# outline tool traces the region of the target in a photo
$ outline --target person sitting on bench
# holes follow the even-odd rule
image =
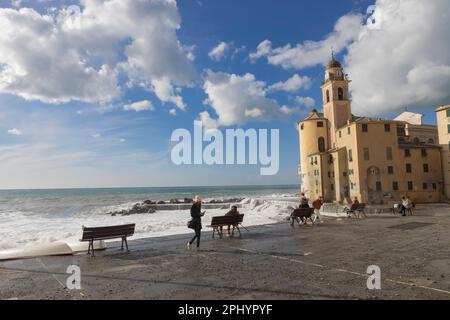
[[[356,205],[357,207],[360,203],[358,199],[359,198],[355,196],[353,199],[351,206],[351,207],[356,208]],[[350,210],[347,210],[347,217],[350,218],[351,212]]]
[[[299,208],[310,208],[309,206],[309,202],[307,197],[306,197],[304,193],[301,193],[300,202]]]
[[[310,208],[309,204],[309,200],[308,199],[305,195],[306,194],[302,192],[301,194],[300,201],[299,209],[305,209]],[[305,222],[305,218],[301,217],[297,217],[295,218],[298,222],[300,219],[303,224]],[[294,219],[292,222],[293,225],[294,221]]]
[[[232,209],[228,211],[225,215],[226,216],[239,216],[240,214],[238,210],[237,205],[236,207],[235,205],[230,208]],[[228,225],[227,236],[229,237],[231,234],[231,225]],[[223,226],[220,226],[219,229],[220,229],[220,233],[223,233]]]

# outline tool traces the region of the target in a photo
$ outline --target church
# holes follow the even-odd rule
[[[300,157],[299,174],[301,178],[301,188],[308,198],[314,199],[322,195],[325,202],[348,203],[356,196],[360,202],[371,204],[381,204],[400,200],[402,196],[410,196],[412,200],[418,203],[439,202],[449,198],[450,164],[449,140],[450,136],[450,106],[444,106],[437,109],[437,126],[422,124],[423,115],[406,111],[392,120],[352,115],[349,88],[351,81],[340,63],[333,56],[326,67],[324,80],[322,84],[323,113],[314,109],[302,120],[298,122],[298,127],[300,146]]]

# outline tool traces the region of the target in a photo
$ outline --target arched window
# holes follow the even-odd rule
[[[342,88],[338,88],[338,100],[344,100],[344,93]]]
[[[318,146],[319,152],[325,152],[325,139],[322,137],[321,136],[318,140]]]
[[[434,139],[430,138],[428,141],[429,144],[434,144]]]
[[[372,166],[370,167],[369,167],[367,171],[368,175],[379,175],[380,173],[380,169],[378,167]]]
[[[326,101],[327,103],[330,102],[330,94],[328,89],[326,92]]]
[[[420,144],[420,139],[416,137],[413,139],[413,143],[416,144]]]

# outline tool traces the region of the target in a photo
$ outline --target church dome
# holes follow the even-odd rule
[[[330,61],[327,66],[327,69],[334,68],[342,68],[342,66],[340,62],[338,61],[333,57]]]

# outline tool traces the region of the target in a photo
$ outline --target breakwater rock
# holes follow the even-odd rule
[[[120,215],[124,216],[128,215],[141,214],[151,214],[157,211],[162,210],[189,210],[194,202],[193,199],[187,198],[182,199],[171,199],[167,201],[158,201],[146,200],[140,203],[137,203],[130,209],[112,212],[107,213],[113,216]],[[202,203],[202,209],[229,209],[232,205],[236,205],[238,208],[242,207],[241,201],[242,203],[243,198],[232,198],[228,199],[215,199]]]

